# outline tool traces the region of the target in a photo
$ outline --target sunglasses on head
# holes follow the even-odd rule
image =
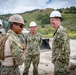
[[[18,23],[14,23],[21,28],[25,27],[23,26],[25,25]]]

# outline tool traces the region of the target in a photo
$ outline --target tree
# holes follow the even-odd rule
[[[50,23],[49,18],[49,14],[47,14],[43,16],[41,20],[41,24],[49,24]]]
[[[40,14],[39,14],[36,19],[39,20],[41,20],[43,16]]]

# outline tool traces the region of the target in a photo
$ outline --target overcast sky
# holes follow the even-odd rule
[[[60,8],[64,8],[72,6],[76,6],[76,0],[0,0],[0,16],[2,14],[15,13],[20,13],[31,10],[35,9],[39,9],[52,8],[56,9]]]

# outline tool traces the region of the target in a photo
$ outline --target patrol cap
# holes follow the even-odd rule
[[[32,21],[31,23],[30,21],[30,27],[33,26],[37,26],[36,22]]]
[[[58,17],[62,18],[61,13],[58,11],[52,11],[50,14],[50,18],[53,17]]]
[[[17,14],[10,16],[9,20],[7,21],[11,22],[14,22],[24,24],[24,21],[21,15]]]
[[[3,25],[2,22],[1,18],[0,21],[0,25]]]

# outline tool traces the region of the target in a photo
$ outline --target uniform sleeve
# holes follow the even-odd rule
[[[39,43],[41,46],[42,41],[42,37],[40,33],[40,39]]]
[[[16,64],[20,65],[23,64],[24,60],[25,60],[25,56],[23,54],[23,50],[22,45],[18,42],[15,41],[11,39],[9,40],[11,49],[13,56],[14,59],[15,57]]]
[[[25,42],[23,34],[19,34],[18,36],[20,39],[22,44],[25,44]]]
[[[28,33],[24,35],[25,45],[26,46],[27,45],[27,41]]]

